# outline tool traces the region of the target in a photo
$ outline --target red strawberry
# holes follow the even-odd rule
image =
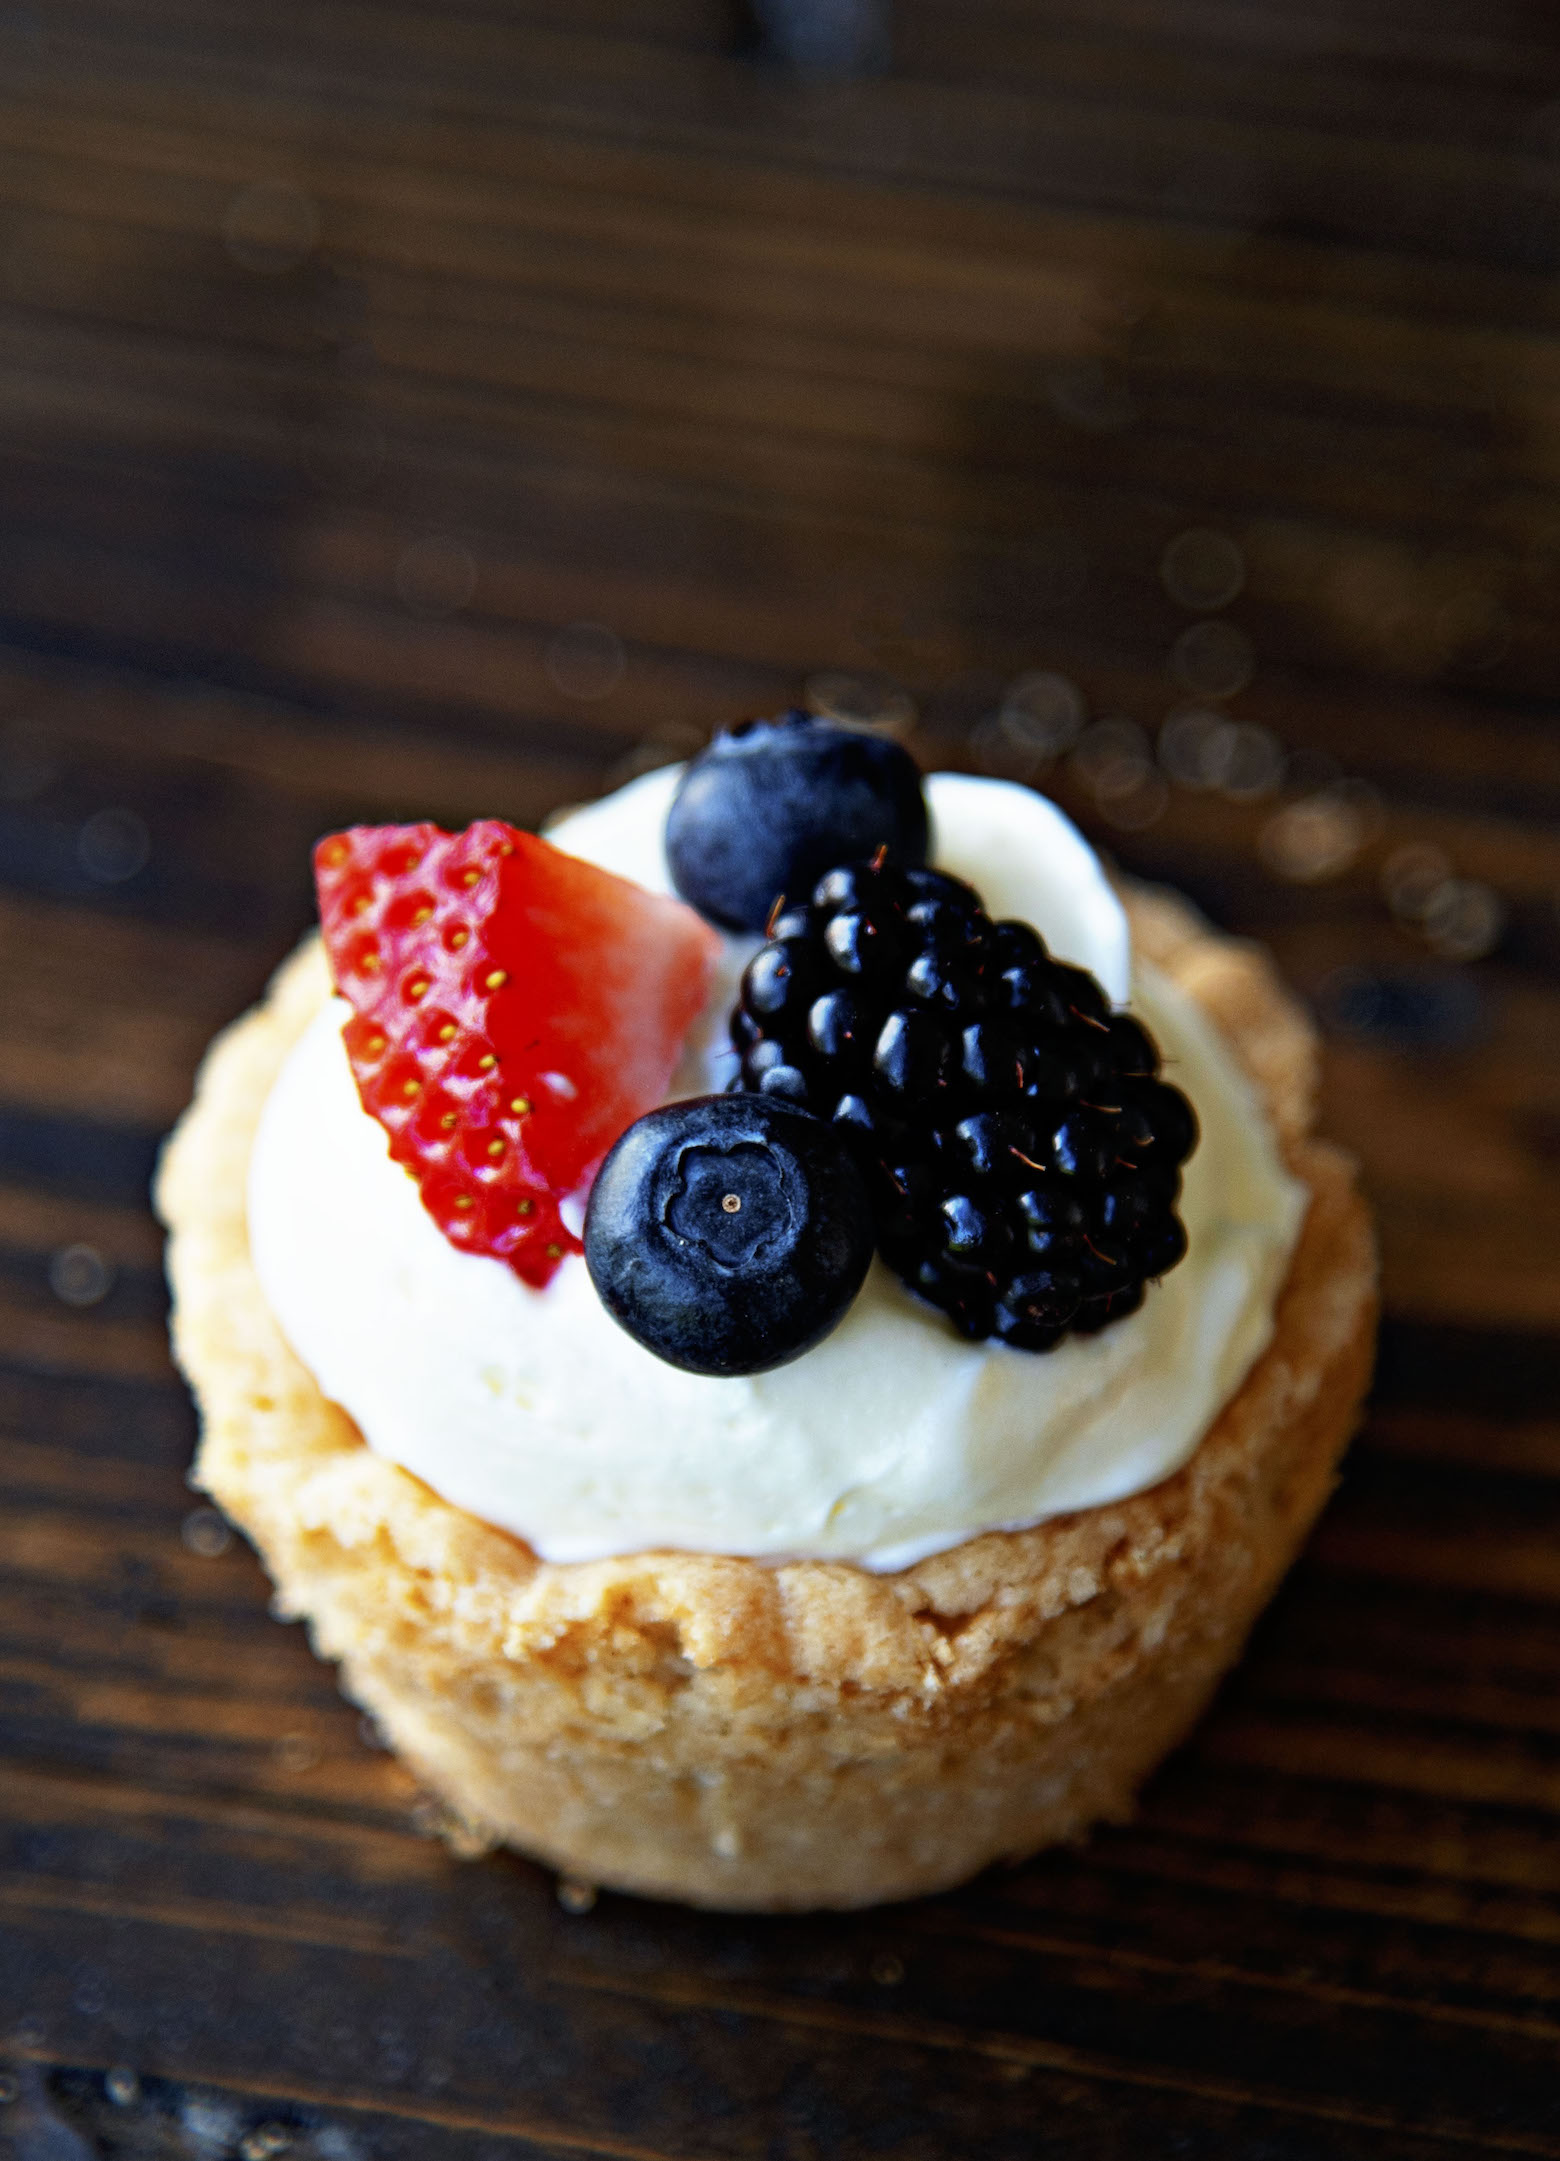
[[[692,909],[598,869],[498,820],[484,820],[453,836],[431,825],[354,828],[321,841],[314,860],[323,933],[337,988],[355,1009],[343,1032],[362,1101],[389,1133],[391,1155],[415,1175],[426,1210],[458,1247],[502,1257],[527,1282],[540,1288],[579,1242],[559,1217],[558,1202],[579,1188],[626,1126],[662,1100],[688,1030],[707,999],[721,940]]]

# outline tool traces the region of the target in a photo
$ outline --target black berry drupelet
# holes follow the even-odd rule
[[[806,903],[779,912],[745,973],[730,1032],[742,1064],[733,1088],[788,1100],[832,1121],[851,1143],[871,1193],[879,1251],[912,1289],[945,1311],[965,1335],[1046,1351],[1069,1332],[1092,1332],[1139,1307],[1145,1285],[1181,1260],[1187,1240],[1176,1210],[1182,1166],[1198,1135],[1186,1097],[1160,1079],[1158,1051],[1139,1022],[1113,1011],[1092,975],[1051,958],[1035,930],[1017,921],[992,922],[973,888],[940,872],[878,863],[829,871]]]

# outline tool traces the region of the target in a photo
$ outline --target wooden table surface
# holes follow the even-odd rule
[[[1560,608],[1560,19],[1526,0],[906,0],[882,72],[790,74],[738,12],[696,0],[15,0],[0,16],[0,2151],[27,2161],[107,2155],[957,2161],[1560,2154]],[[1328,1029],[1327,1124],[1361,1155],[1383,1228],[1387,1314],[1375,1404],[1321,1528],[1217,1706],[1123,1829],[919,1906],[844,1918],[745,1922],[572,1892],[515,1857],[461,1863],[295,1629],[274,1622],[256,1562],[184,1486],[194,1419],[168,1358],[148,1173],[210,1033],[247,1004],[308,919],[307,843],[344,819],[542,815],[810,685],[814,696],[909,727],[924,759],[1038,777],[1130,871],[1182,884],[1223,924],[1269,941]]]

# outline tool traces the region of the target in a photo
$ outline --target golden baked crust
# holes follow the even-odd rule
[[[1129,898],[1135,941],[1217,1021],[1261,1089],[1290,1165],[1312,1190],[1308,1217],[1278,1305],[1275,1339],[1183,1470],[1145,1493],[1020,1532],[985,1534],[893,1576],[820,1561],[784,1565],[669,1552],[551,1565],[367,1450],[348,1415],[325,1400],[279,1334],[248,1259],[244,1193],[251,1136],[277,1070],[329,987],[317,940],[281,969],[266,1000],[214,1044],[158,1179],[175,1299],[174,1344],[204,1415],[196,1478],[259,1545],[286,1613],[308,1620],[319,1653],[341,1662],[342,1683],[480,1842],[507,1841],[581,1878],[706,1905],[753,1909],[847,1907],[931,1891],[1129,1811],[1137,1785],[1204,1707],[1326,1498],[1370,1370],[1376,1269],[1369,1223],[1346,1158],[1312,1139],[1313,1035],[1261,952],[1215,936],[1172,896],[1140,892]]]

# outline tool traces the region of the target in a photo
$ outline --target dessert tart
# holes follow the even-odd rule
[[[1369,1374],[1375,1315],[1374,1243],[1349,1161],[1312,1135],[1315,1040],[1266,959],[1158,890],[1114,891],[1081,837],[1044,797],[1002,782],[917,774],[897,747],[792,714],[732,731],[685,770],[652,774],[532,838],[491,820],[455,836],[416,826],[332,835],[317,852],[323,925],[211,1051],[161,1170],[177,1354],[203,1412],[196,1479],[255,1542],[291,1615],[476,1847],[503,1841],[585,1881],[737,1910],[849,1907],[933,1891],[1129,1812],[1142,1780],[1199,1716],[1327,1498]]]

